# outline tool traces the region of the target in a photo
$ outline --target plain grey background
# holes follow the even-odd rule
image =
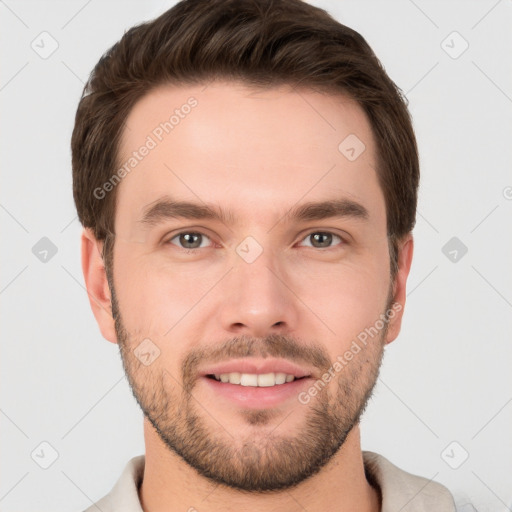
[[[512,151],[511,136],[512,106],[512,4],[511,0],[451,1],[404,0],[386,1],[311,1],[341,21],[364,35],[391,76],[408,98],[420,149],[421,179],[414,252],[402,333],[387,349],[378,384],[362,423],[362,447],[382,454],[401,468],[447,485],[463,506],[468,499],[479,512],[511,510],[512,504],[512,345],[511,341],[512,313]],[[4,1],[0,2],[1,67],[0,88],[2,134],[0,153],[2,161],[0,216],[3,246],[0,270],[0,290],[2,333],[0,426],[2,433],[0,499],[1,511],[81,511],[110,490],[130,457],[143,453],[142,415],[125,379],[117,347],[102,338],[91,312],[81,271],[79,238],[81,230],[73,203],[69,144],[77,105],[86,78],[102,54],[132,25],[154,18],[172,5],[174,1]]]

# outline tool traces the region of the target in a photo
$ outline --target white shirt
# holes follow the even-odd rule
[[[362,450],[365,471],[368,481],[374,486],[379,488],[382,501],[381,512],[456,512],[453,496],[447,488],[441,484],[423,477],[411,474],[399,468],[382,456],[376,453]],[[121,476],[109,493],[83,512],[96,512],[100,510],[104,512],[143,512],[138,495],[138,489],[143,478],[145,455],[140,455],[131,459],[125,467]]]

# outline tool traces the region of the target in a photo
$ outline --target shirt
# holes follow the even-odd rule
[[[362,451],[365,472],[368,482],[380,492],[382,505],[381,512],[456,512],[453,496],[447,488],[439,483],[407,472],[399,468],[379,454],[368,451]],[[143,478],[145,455],[140,455],[131,459],[125,467],[121,476],[109,493],[83,512],[96,512],[100,510],[104,512],[143,512],[138,495],[138,490]]]

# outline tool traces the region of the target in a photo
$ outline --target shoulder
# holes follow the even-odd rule
[[[140,503],[138,493],[138,489],[143,477],[145,459],[145,455],[139,455],[129,460],[124,469],[121,475],[109,493],[82,512],[98,512],[99,509],[103,512],[116,512],[120,511],[127,512],[143,512]]]
[[[368,451],[362,451],[366,475],[369,483],[380,489],[382,504],[382,512],[401,510],[405,512],[429,512],[433,510],[437,512],[456,512],[453,495],[445,486],[431,479],[409,473],[396,466],[380,454]]]

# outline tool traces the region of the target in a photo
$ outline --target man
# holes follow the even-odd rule
[[[72,139],[74,199],[84,230],[82,238],[83,271],[91,306],[104,338],[118,344],[128,380],[144,414],[145,454],[131,460],[111,492],[88,510],[117,511],[317,510],[373,512],[422,511],[455,511],[452,495],[441,484],[407,473],[376,453],[361,451],[359,422],[376,382],[385,346],[399,335],[412,256],[419,170],[416,143],[405,101],[363,38],[322,11],[299,0],[184,0],[152,22],[133,27],[96,64],[79,105]]]

